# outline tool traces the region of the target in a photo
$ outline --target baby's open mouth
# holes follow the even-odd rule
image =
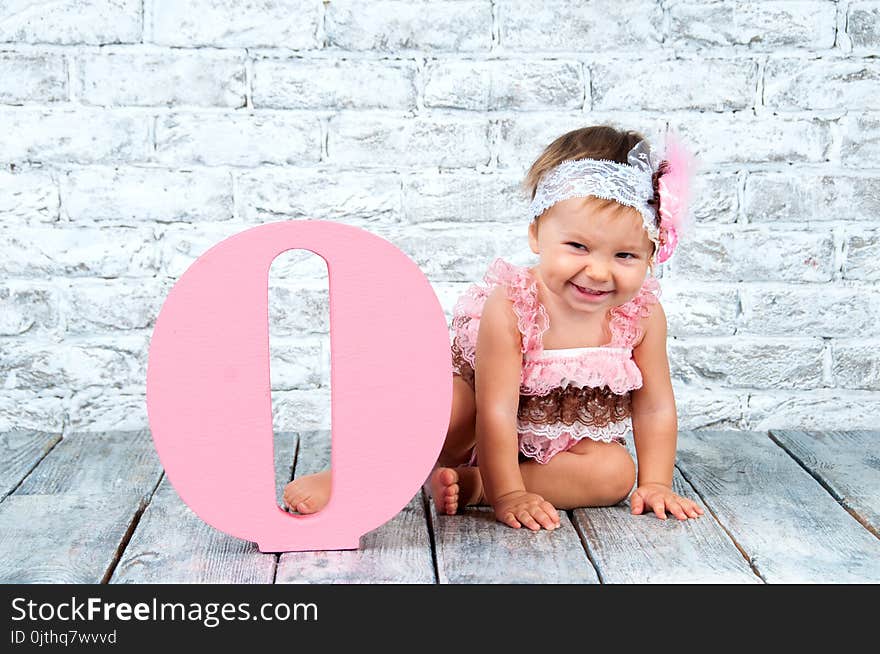
[[[577,290],[584,294],[597,297],[607,295],[611,291],[599,291],[585,287],[580,286],[576,284],[573,284]]]

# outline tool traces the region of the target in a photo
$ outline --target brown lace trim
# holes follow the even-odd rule
[[[471,365],[464,359],[460,349],[456,341],[453,341],[451,349],[452,354],[453,370],[456,374],[458,374],[470,385],[472,389],[475,388],[474,371]]]
[[[569,425],[576,423],[599,428],[631,416],[631,394],[627,393],[623,395],[615,394],[607,387],[569,387],[554,389],[545,396],[520,395],[518,417],[521,421],[536,424],[551,424],[562,423]],[[453,346],[453,362],[456,372],[474,389],[474,370],[461,356],[457,349]]]
[[[536,424],[551,424],[562,423],[568,425],[577,423],[598,428],[623,420],[631,415],[630,394],[619,395],[614,393],[607,387],[569,387],[553,389],[549,394],[542,396],[520,395],[518,417],[521,421]]]

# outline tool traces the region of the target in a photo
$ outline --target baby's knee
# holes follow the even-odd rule
[[[471,457],[475,443],[467,439],[462,439],[459,435],[451,437],[448,433],[437,460],[437,465],[447,467],[454,467],[467,463]]]
[[[609,506],[617,504],[627,498],[634,485],[636,478],[636,469],[634,461],[625,448],[615,444],[616,450],[610,450],[607,459],[603,463],[601,470],[597,477],[598,489],[602,505]]]

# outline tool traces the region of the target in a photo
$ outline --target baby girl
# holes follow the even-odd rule
[[[651,511],[665,520],[667,510],[680,520],[698,517],[703,509],[672,491],[677,432],[677,416],[666,351],[667,325],[653,268],[671,256],[684,218],[690,160],[680,147],[671,147],[660,162],[642,135],[602,125],[570,131],[553,141],[530,167],[525,183],[532,197],[528,241],[539,262],[529,269],[497,260],[488,268],[483,285],[473,285],[458,302],[453,313],[453,402],[447,436],[429,484],[438,513],[453,514],[466,505],[489,504],[498,520],[514,528],[554,529],[560,524],[557,509],[614,505],[628,498],[636,481],[636,467],[625,446],[627,435],[632,434],[638,461],[638,483],[629,500],[633,514]],[[293,481],[284,490],[285,504],[303,514],[319,511],[330,498],[330,470]]]

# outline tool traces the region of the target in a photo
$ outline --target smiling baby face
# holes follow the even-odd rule
[[[613,202],[590,197],[586,198],[573,198],[556,203],[529,226],[530,248],[540,257],[537,274],[551,296],[551,302],[560,308],[580,312],[597,312],[603,315],[607,309],[624,304],[637,294],[646,276],[653,247],[637,210]]]

